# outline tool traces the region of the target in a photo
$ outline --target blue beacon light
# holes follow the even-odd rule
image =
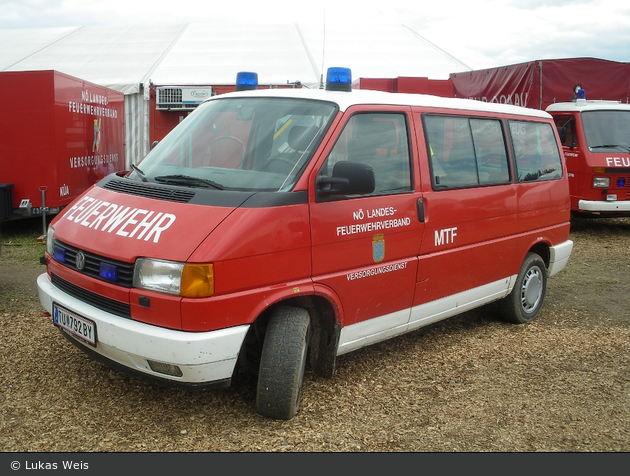
[[[110,264],[102,262],[99,267],[99,276],[105,279],[112,281],[117,281],[118,277],[118,270],[117,266]]]
[[[257,73],[253,72],[238,72],[236,80],[236,91],[254,90],[258,88],[258,77]]]
[[[58,262],[65,263],[66,261],[66,250],[58,246],[54,246],[53,256]]]
[[[352,89],[352,77],[350,68],[336,67],[330,67],[327,71],[326,86],[325,90],[334,91],[343,91],[350,92]]]

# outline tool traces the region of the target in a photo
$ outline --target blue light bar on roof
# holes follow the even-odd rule
[[[348,92],[352,90],[352,84],[351,71],[349,68],[337,67],[330,67],[327,71],[326,86],[326,90],[337,91],[346,91]]]
[[[258,88],[258,77],[257,73],[253,72],[238,72],[236,80],[236,91],[253,90]]]
[[[577,99],[585,99],[585,90],[581,88],[577,90]]]

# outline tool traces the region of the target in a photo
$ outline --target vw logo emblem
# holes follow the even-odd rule
[[[83,270],[83,269],[85,265],[85,255],[80,251],[76,254],[75,263],[78,270]]]

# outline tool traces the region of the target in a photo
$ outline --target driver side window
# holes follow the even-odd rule
[[[372,195],[379,195],[406,192],[412,189],[407,127],[405,116],[401,114],[365,113],[355,115],[351,117],[320,171],[320,176],[331,177],[334,165],[339,162],[348,161],[366,164],[372,167],[375,177],[375,189]]]

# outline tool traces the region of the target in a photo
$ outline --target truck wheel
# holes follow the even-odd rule
[[[542,306],[546,292],[547,276],[547,270],[545,264],[540,256],[534,253],[528,253],[521,267],[514,287],[511,293],[501,301],[501,309],[503,317],[508,321],[519,324],[529,323],[537,317]]]
[[[293,307],[279,307],[273,313],[268,324],[263,345],[259,370],[257,390],[257,410],[260,415],[271,418],[289,420],[295,415],[299,407],[303,378],[307,359],[308,343],[310,327],[310,316],[305,309]]]

